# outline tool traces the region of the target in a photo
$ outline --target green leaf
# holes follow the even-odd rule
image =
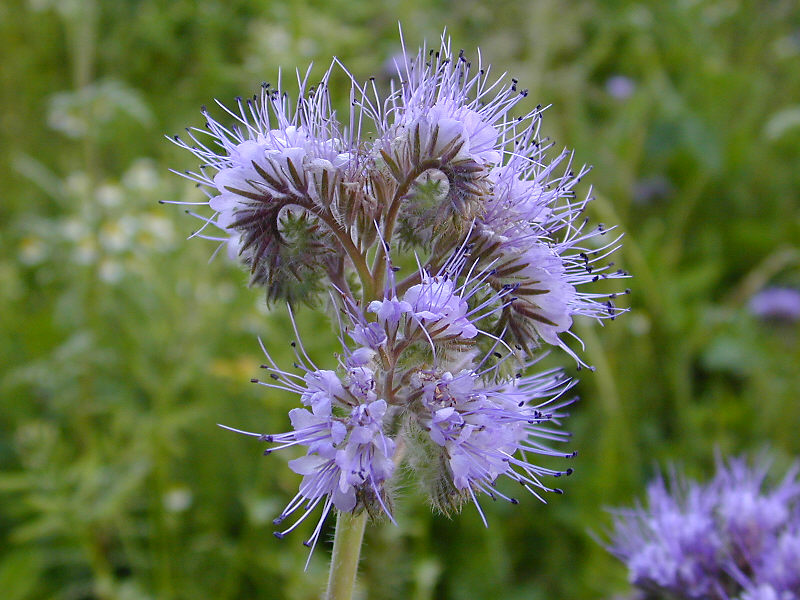
[[[32,598],[37,583],[40,579],[43,567],[42,552],[37,549],[26,549],[17,550],[5,556],[0,564],[0,587],[4,600],[22,600],[26,598]]]

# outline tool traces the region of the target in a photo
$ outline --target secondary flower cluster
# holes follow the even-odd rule
[[[174,140],[201,160],[200,171],[183,173],[207,192],[207,214],[192,213],[202,224],[195,236],[216,240],[250,269],[252,283],[266,287],[268,301],[330,302],[339,320],[342,349],[335,372],[314,366],[297,339],[297,373],[285,371],[269,358],[267,385],[298,396],[304,407],[290,411],[291,431],[271,435],[235,430],[273,445],[269,451],[297,446],[303,455],[288,464],[303,477],[299,492],[275,522],[294,517],[293,525],[275,534],[282,538],[320,505],[322,516],[307,543],[314,547],[330,509],[392,516],[393,479],[402,463],[415,470],[433,505],[446,512],[472,500],[485,520],[477,496],[516,500],[494,486],[503,475],[535,495],[558,491],[541,478],[571,473],[531,464],[532,454],[568,457],[573,453],[550,449],[547,443],[567,441],[559,427],[573,383],[558,370],[535,374],[530,367],[547,346],[561,347],[583,364],[564,342],[576,314],[601,319],[617,316],[612,294],[587,292],[583,286],[599,280],[627,276],[604,261],[619,245],[602,226],[590,228],[581,214],[591,198],[576,199],[573,189],[587,169],[573,170],[569,151],[548,159],[549,144],[540,138],[541,106],[516,118],[510,113],[527,95],[512,78],[490,79],[490,68],[453,54],[446,39],[439,49],[398,60],[399,79],[383,97],[373,79],[361,84],[342,67],[351,81],[349,126],[338,124],[327,86],[339,64],[336,60],[315,87],[308,86],[309,73],[299,78],[300,96],[294,105],[280,88],[264,84],[261,94],[238,102],[238,110],[223,108],[235,124],[227,128],[204,110],[206,129],[188,129],[189,141]]]
[[[771,487],[765,484],[770,462],[763,458],[751,467],[743,457],[725,463],[719,459],[715,479],[704,485],[688,481],[675,474],[669,487],[661,477],[652,482],[647,491],[647,506],[615,511],[615,527],[608,550],[628,565],[631,584],[655,597],[722,600],[789,600],[800,596],[800,465],[794,465],[778,485]]]

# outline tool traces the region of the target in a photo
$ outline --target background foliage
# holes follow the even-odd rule
[[[194,165],[162,136],[202,122],[198,107],[255,91],[259,83],[314,60],[319,74],[334,53],[360,78],[385,71],[385,61],[398,51],[398,19],[411,49],[438,38],[443,26],[471,56],[478,45],[499,72],[507,70],[531,90],[532,103],[549,104],[544,133],[576,151],[576,161],[595,164],[593,218],[622,226],[627,238],[616,262],[635,274],[630,314],[602,330],[589,322],[578,324],[596,373],[582,372],[581,397],[569,423],[579,455],[566,494],[545,506],[528,497],[520,506],[491,505],[486,531],[472,509],[452,520],[432,515],[412,487],[399,501],[399,529],[385,523],[368,531],[359,590],[368,599],[609,598],[626,590],[624,570],[589,536],[610,524],[604,506],[632,503],[657,465],[676,459],[698,478],[711,472],[715,447],[728,454],[771,446],[781,466],[800,453],[798,323],[760,321],[746,309],[751,296],[767,285],[800,286],[800,12],[795,1],[682,0],[674,2],[459,1],[273,0],[61,0],[5,0],[0,6],[0,467],[0,589],[5,599],[316,598],[324,584],[329,546],[318,549],[305,575],[302,535],[274,540],[271,521],[299,483],[280,457],[262,458],[258,445],[215,428],[217,422],[263,431],[284,431],[292,400],[248,384],[261,361],[257,335],[288,364],[290,331],[284,311],[266,314],[261,291],[246,288],[246,275],[221,257],[207,265],[213,246],[201,241],[184,242],[194,220],[157,200],[195,198],[199,192],[166,170]],[[301,324],[315,359],[329,366],[334,338],[325,317],[301,309]],[[346,110],[344,78],[339,101]]]

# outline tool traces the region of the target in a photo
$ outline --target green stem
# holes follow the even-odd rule
[[[401,204],[402,200],[409,191],[416,178],[429,169],[440,167],[442,162],[437,159],[427,159],[416,165],[400,184],[393,197],[385,218],[384,225],[383,239],[386,244],[390,244],[394,228]],[[373,279],[376,286],[381,286],[385,270],[385,249],[383,244],[379,244],[373,265]]]
[[[344,249],[357,271],[363,287],[363,295],[364,299],[373,298],[375,294],[375,283],[368,266],[364,257],[350,237],[348,233],[342,229],[330,213],[314,204],[310,198],[305,202],[297,202],[298,205],[314,213],[326,224],[342,245]]]
[[[327,591],[324,597],[325,600],[348,600],[352,598],[360,553],[367,517],[367,513],[364,509],[359,515],[343,512],[338,512]]]

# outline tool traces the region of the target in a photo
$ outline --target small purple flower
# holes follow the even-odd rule
[[[606,92],[613,98],[620,100],[625,100],[632,96],[636,89],[636,83],[629,77],[622,75],[615,75],[608,78],[605,84]]]
[[[380,323],[386,323],[390,325],[396,326],[399,322],[403,315],[412,312],[412,307],[410,303],[404,300],[402,301],[395,296],[381,300],[376,300],[371,302],[368,307],[369,312],[375,313]]]
[[[335,399],[340,399],[345,397],[344,389],[338,376],[335,372],[328,370],[308,371],[304,377],[307,388],[301,395],[301,399],[304,405],[309,405],[313,408],[322,407],[330,413],[330,408]]]
[[[348,376],[348,390],[352,396],[362,402],[371,402],[375,401],[377,397],[375,393],[375,375],[372,369],[362,364],[358,364],[353,361],[349,361]]]
[[[382,344],[386,341],[386,334],[382,326],[378,323],[373,322],[365,324],[356,324],[353,330],[350,334],[351,337],[357,344],[374,349],[378,348]],[[381,318],[381,313],[382,303],[378,301],[376,305],[379,318]],[[397,321],[402,313],[402,309],[397,316]],[[383,320],[387,320],[384,313]]]
[[[387,515],[391,518],[391,514],[382,499],[382,491],[380,486],[392,476],[395,466],[392,460],[395,450],[395,442],[383,433],[383,419],[387,410],[387,403],[382,399],[361,404],[353,408],[348,421],[349,437],[345,446],[336,452],[336,462],[342,472],[342,478],[340,482],[340,489],[354,489],[367,487],[381,505]]]
[[[478,331],[474,324],[466,317],[470,310],[465,299],[458,295],[455,282],[445,277],[424,277],[422,283],[411,287],[403,297],[404,301],[409,304],[411,308],[410,313],[414,319],[427,324],[445,337],[450,336],[470,339],[476,336]]]
[[[768,287],[753,296],[750,301],[749,306],[751,313],[760,319],[790,322],[800,321],[800,290],[790,288]]]
[[[359,347],[352,351],[345,361],[348,368],[359,368],[364,367],[369,364],[375,353],[374,347]]]
[[[480,292],[486,293],[484,287],[490,273],[484,270],[476,273],[474,269],[465,273],[466,257],[465,247],[460,247],[434,276],[420,267],[415,278],[419,283],[409,286],[402,298],[398,300],[393,280],[384,292],[384,299],[369,303],[368,311],[376,314],[379,324],[391,329],[395,335],[400,327],[407,338],[411,338],[420,330],[424,331],[424,336],[432,345],[435,341],[450,340],[469,341],[482,332],[475,324],[503,307],[503,299],[514,291],[513,286],[505,286],[498,292],[492,292],[489,299],[470,306],[470,300]]]

